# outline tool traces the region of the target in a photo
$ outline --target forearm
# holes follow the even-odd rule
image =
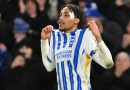
[[[55,65],[55,63],[50,61],[51,60],[48,60],[47,56],[48,58],[49,48],[50,48],[49,45],[48,40],[41,40],[41,51],[42,57],[42,61],[44,65],[47,70],[48,71],[52,71],[54,69]]]
[[[98,43],[97,47],[98,47],[98,48],[96,52],[97,52],[97,56],[96,55],[94,55],[95,56],[95,58],[99,58],[101,60],[97,61],[102,66],[107,69],[111,68],[113,66],[113,60],[112,60],[112,56],[109,50],[103,41],[100,41],[100,43]],[[96,53],[95,54],[96,54]]]

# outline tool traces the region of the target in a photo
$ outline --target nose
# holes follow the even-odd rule
[[[63,19],[63,15],[62,14],[59,18],[59,20],[62,20]]]

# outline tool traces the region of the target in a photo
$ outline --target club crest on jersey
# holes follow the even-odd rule
[[[75,36],[71,36],[69,44],[69,47],[72,47],[75,41]]]

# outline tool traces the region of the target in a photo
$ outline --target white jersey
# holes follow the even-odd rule
[[[43,48],[43,46],[47,45],[48,44],[43,41],[42,42],[41,41],[43,62],[48,71],[50,71],[54,69],[56,67],[57,76],[58,90],[91,90],[90,79],[90,68],[92,59],[105,68],[109,68],[109,64],[113,64],[111,55],[108,49],[105,45],[103,41],[98,44],[97,43],[95,38],[90,30],[86,29],[76,29],[76,30],[70,33],[65,33],[58,30],[53,30],[52,33],[50,43],[50,47]],[[47,51],[46,48],[49,48],[48,52],[45,51]],[[46,55],[43,53],[46,52]],[[103,53],[105,52],[106,54]],[[105,57],[105,61],[104,59]]]

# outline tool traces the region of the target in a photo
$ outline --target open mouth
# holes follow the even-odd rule
[[[64,22],[59,22],[59,26],[65,25],[64,24]]]

